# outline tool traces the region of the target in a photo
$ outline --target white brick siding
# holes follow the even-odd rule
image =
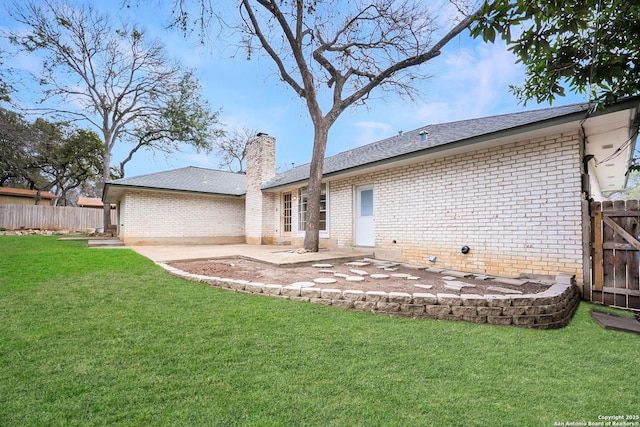
[[[128,190],[119,204],[120,214],[119,235],[125,244],[131,245],[140,244],[156,244],[235,243],[244,242],[245,204],[244,198],[240,198],[167,192]]]
[[[246,149],[247,166],[246,177],[247,186],[246,193],[246,219],[245,223],[246,237],[246,242],[250,244],[272,243],[275,230],[278,229],[274,212],[278,203],[278,195],[269,193],[262,193],[261,186],[273,178],[276,174],[275,161],[275,138],[262,134],[247,144]]]
[[[438,257],[435,266],[439,267],[507,276],[532,275],[554,276],[560,272],[574,274],[582,281],[581,165],[579,133],[568,134],[515,143],[348,178],[330,181],[330,241],[339,246],[353,245],[355,186],[374,183],[376,255],[424,265],[431,265],[427,258],[432,255]],[[464,256],[460,250],[465,244],[471,247],[470,253]]]

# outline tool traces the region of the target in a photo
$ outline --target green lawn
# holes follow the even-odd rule
[[[298,302],[229,292],[171,276],[150,261],[127,249],[87,249],[85,242],[57,241],[55,237],[0,236],[0,426],[147,425],[372,426],[547,426],[570,422],[597,422],[599,416],[640,414],[640,335],[602,330],[589,316],[590,305],[582,303],[569,327],[547,331],[443,321],[400,319]]]

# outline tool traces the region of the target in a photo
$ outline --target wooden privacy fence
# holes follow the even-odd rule
[[[591,247],[592,273],[592,279],[590,285],[590,296],[591,301],[628,309],[640,309],[640,242],[638,238],[640,234],[640,201],[595,202],[591,203],[592,235]]]
[[[79,231],[83,232],[91,228],[96,228],[103,227],[103,210],[90,208],[46,206],[32,205],[0,204],[0,226],[8,230],[29,229],[62,230]],[[117,224],[116,212],[114,208],[111,212],[111,224]]]

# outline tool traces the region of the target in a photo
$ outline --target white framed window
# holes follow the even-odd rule
[[[304,235],[306,224],[308,200],[308,187],[302,187],[298,189],[298,234]],[[320,213],[319,230],[322,237],[328,237],[328,198],[327,185],[322,183],[320,206]]]

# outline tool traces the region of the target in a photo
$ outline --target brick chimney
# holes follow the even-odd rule
[[[263,133],[258,133],[256,137],[246,145],[246,176],[245,221],[246,244],[273,244],[274,221],[277,198],[275,194],[262,193],[261,186],[275,177],[276,173],[275,158],[275,138]]]

